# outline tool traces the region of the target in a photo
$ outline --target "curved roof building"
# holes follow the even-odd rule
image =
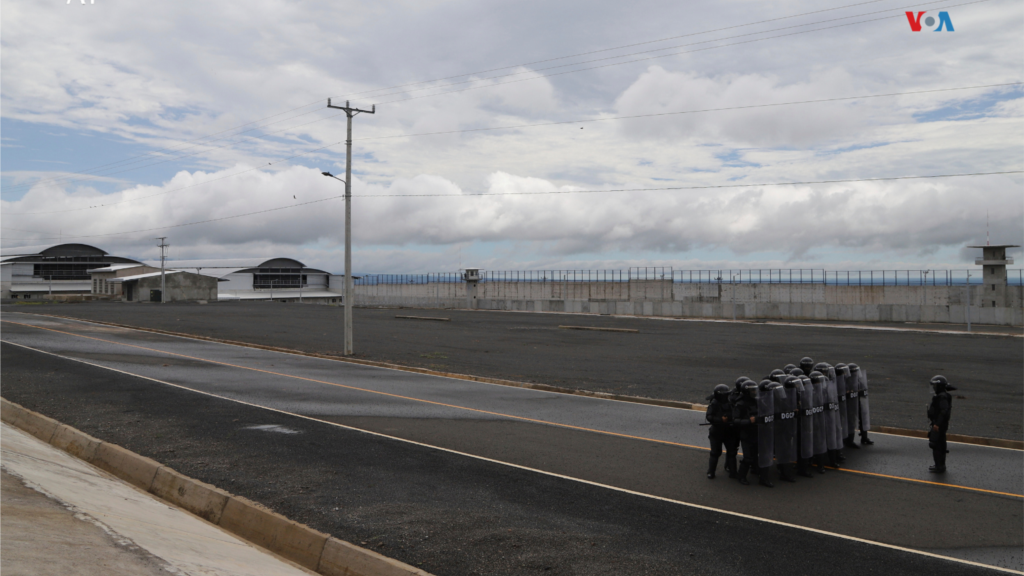
[[[52,246],[36,251],[19,248],[5,250],[0,259],[0,298],[31,298],[33,294],[89,294],[92,290],[90,271],[115,265],[143,265],[139,261],[129,258],[111,255],[101,249],[86,244],[71,243]]]

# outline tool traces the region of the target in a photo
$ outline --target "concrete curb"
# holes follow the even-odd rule
[[[704,411],[708,405],[697,403],[613,394],[559,387],[544,384],[522,382],[454,373],[442,372],[421,368],[383,362],[306,352],[298,350],[202,336],[95,320],[85,320],[78,318],[57,315],[29,313],[34,315],[104,325],[211,342],[350,363],[443,377],[564,394],[681,409]],[[1020,450],[1024,450],[1024,441],[953,434],[947,434],[947,440],[961,443]],[[873,426],[872,430],[881,433],[919,438],[928,438],[925,431],[884,426]]]
[[[233,534],[301,566],[327,576],[432,576],[427,572],[327,535],[276,513],[259,504],[183,475],[166,466],[116,445],[96,439],[74,428],[0,397],[0,420],[122,479]]]

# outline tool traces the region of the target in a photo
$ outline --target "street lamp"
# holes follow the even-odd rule
[[[322,172],[323,176],[333,178],[345,184],[345,250],[343,307],[344,305],[344,342],[343,355],[349,355],[353,354],[352,335],[352,320],[353,286],[351,272],[351,188],[348,182],[328,172]],[[351,118],[348,130],[351,131]]]

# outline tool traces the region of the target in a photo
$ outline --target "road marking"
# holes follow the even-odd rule
[[[8,320],[0,320],[8,323],[121,346],[134,348],[151,352],[272,375],[390,397],[517,420],[637,440],[700,450],[709,451],[708,447],[681,443],[584,427],[543,420],[434,401],[310,378],[250,367],[142,346],[124,343]],[[922,484],[979,492],[1024,499],[1024,495],[974,487],[861,471],[845,468],[839,471],[868,475]]]
[[[899,546],[790,523],[712,507],[645,493],[525,466],[394,436],[269,407],[200,390],[150,377],[144,376],[12,342],[3,340],[5,343],[44,354],[72,361],[208,396],[256,408],[400,442],[531,472],[619,492],[692,508],[819,534],[923,556],[1015,574],[1024,575],[1024,572]]]
[[[175,338],[216,343],[223,345],[253,349],[357,365],[377,367],[383,369],[478,383],[527,389],[542,393],[576,396],[598,400],[636,404],[652,407],[703,412],[707,406],[695,403],[677,401],[651,402],[649,398],[633,397],[615,397],[609,394],[599,393],[584,393],[580,390],[543,385],[537,387],[529,383],[454,373],[450,373],[410,366],[304,352],[299,350],[207,337],[199,335],[162,330],[95,320],[85,320],[68,316],[22,312],[13,312],[17,314],[52,318],[84,324],[113,327],[133,331],[152,333]],[[1022,452],[1021,448],[991,445],[987,443],[947,440],[948,443]],[[888,432],[872,429],[872,433],[895,437],[910,438],[925,441],[927,437],[901,433],[896,431]],[[660,319],[678,321],[690,321],[689,319],[655,318]],[[992,440],[978,437],[978,440]]]

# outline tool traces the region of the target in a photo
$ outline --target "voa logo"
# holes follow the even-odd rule
[[[913,33],[922,31],[922,24],[930,28],[936,25],[936,18],[932,16],[925,16],[922,22],[922,16],[927,13],[924,11],[917,12],[915,17],[915,13],[907,10],[906,15]],[[950,32],[954,31],[953,25],[947,11],[942,11],[938,13],[938,26],[934,28],[934,31],[941,31],[945,30]]]

